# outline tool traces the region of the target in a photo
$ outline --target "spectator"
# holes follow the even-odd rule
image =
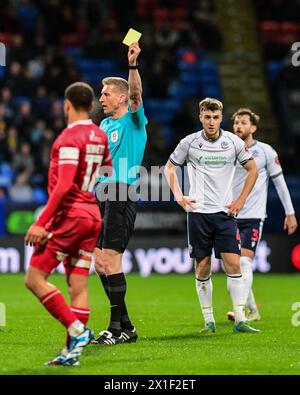
[[[33,191],[29,184],[29,175],[25,168],[20,168],[18,173],[13,184],[9,189],[9,196],[12,201],[18,203],[28,203],[32,202],[33,198]]]
[[[34,169],[34,162],[33,158],[31,154],[31,147],[29,143],[27,142],[22,142],[20,146],[20,151],[16,153],[14,157],[13,156],[12,166],[17,172],[21,170],[19,169],[24,169],[24,170],[29,177],[32,173]]]

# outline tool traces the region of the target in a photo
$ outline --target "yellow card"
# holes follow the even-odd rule
[[[140,38],[142,35],[141,33],[131,28],[130,28],[127,33],[124,39],[123,38],[123,43],[128,46],[129,46],[133,43],[138,42]]]

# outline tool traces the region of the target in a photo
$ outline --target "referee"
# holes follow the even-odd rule
[[[114,167],[114,175],[108,178],[100,177],[96,193],[103,220],[102,230],[99,237],[95,254],[95,267],[110,302],[110,321],[107,330],[101,331],[98,337],[91,343],[96,344],[112,345],[128,342],[135,342],[138,336],[135,328],[130,321],[125,302],[126,288],[126,282],[122,267],[122,257],[134,229],[134,224],[136,216],[136,202],[131,200],[128,193],[130,186],[138,181],[138,174],[132,170],[140,167],[143,157],[147,138],[146,129],[147,120],[145,116],[142,101],[142,84],[138,69],[137,59],[141,50],[138,43],[134,43],[129,46],[128,54],[129,74],[128,81],[118,77],[107,77],[102,80],[103,87],[101,93],[100,101],[104,113],[107,117],[102,121],[100,126],[108,136],[109,145]],[[107,199],[103,200],[103,192],[106,192]]]

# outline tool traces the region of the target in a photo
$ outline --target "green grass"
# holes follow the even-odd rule
[[[23,287],[23,275],[0,275],[0,302],[5,303],[7,312],[7,326],[0,329],[0,374],[124,374],[136,375],[141,374],[263,374],[300,374],[300,356],[299,349],[300,327],[294,327],[291,323],[293,302],[300,302],[299,275],[255,275],[255,292],[257,300],[261,307],[262,320],[254,325],[263,331],[259,334],[232,334],[232,324],[226,320],[226,312],[232,308],[226,289],[226,278],[224,274],[213,275],[215,316],[217,323],[217,333],[208,335],[198,334],[203,324],[195,290],[193,275],[153,275],[145,279],[132,274],[127,276],[128,289],[127,304],[133,321],[137,328],[140,337],[137,343],[109,347],[101,346],[89,346],[84,350],[79,367],[44,367],[43,363],[58,353],[63,345],[65,335],[64,328],[48,314],[34,296]],[[96,276],[91,276],[90,281],[90,294],[92,314],[89,325],[96,332],[100,329],[105,329],[108,322],[108,302]],[[65,293],[66,288],[63,276],[54,275],[51,281]]]

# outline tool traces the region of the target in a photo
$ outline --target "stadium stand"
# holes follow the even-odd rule
[[[142,40],[141,71],[143,79],[145,108],[149,119],[148,142],[144,163],[148,168],[152,165],[163,165],[174,147],[185,134],[198,128],[197,102],[204,97],[212,96],[222,100],[228,112],[223,127],[230,127],[229,116],[234,107],[250,105],[259,112],[263,111],[264,124],[263,137],[279,150],[286,173],[294,172],[299,168],[300,126],[299,120],[300,100],[300,68],[292,67],[290,61],[290,47],[293,42],[300,41],[299,1],[289,0],[289,7],[283,7],[281,0],[247,0],[247,9],[251,11],[251,22],[240,15],[240,23],[258,29],[257,40],[251,45],[251,56],[234,54],[228,50],[226,34],[238,33],[221,19],[225,14],[220,12],[220,5],[224,5],[221,11],[230,11],[230,7],[225,8],[227,0],[132,0],[126,3],[115,1],[104,2],[78,0],[75,8],[71,0],[16,1],[2,0],[0,7],[0,41],[7,47],[7,66],[0,68],[0,177],[1,199],[14,200],[16,195],[9,190],[16,186],[24,189],[29,200],[41,203],[47,199],[45,191],[50,148],[55,138],[64,126],[62,102],[64,90],[67,85],[80,79],[87,81],[99,92],[101,78],[108,75],[127,76],[127,66],[124,62],[124,47],[120,44],[130,25],[143,32]],[[234,101],[233,92],[241,93],[240,73],[245,73],[243,81],[252,82],[259,92],[263,102],[255,102],[255,92],[245,92]],[[31,171],[14,165],[25,144],[29,144],[28,155],[33,163]],[[99,123],[102,117],[99,110],[94,119]],[[271,108],[264,107],[267,100],[271,101]],[[236,85],[238,89],[232,89],[232,84]]]

